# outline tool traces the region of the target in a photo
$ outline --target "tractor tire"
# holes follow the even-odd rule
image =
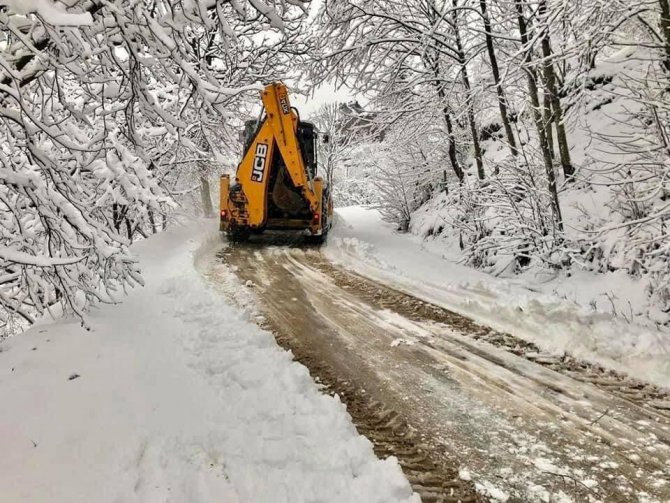
[[[326,209],[324,212],[322,209],[322,233],[319,235],[313,235],[307,236],[306,241],[310,244],[320,245],[325,243],[329,231],[332,225],[328,216],[329,199],[330,197],[329,192],[325,192],[323,195],[322,204],[322,208]]]
[[[305,242],[310,245],[320,245],[324,243],[326,239],[326,234],[328,233],[324,233],[320,235],[309,235],[305,236]]]
[[[245,227],[233,227],[228,230],[228,238],[231,243],[242,243],[248,241],[251,232],[249,228]]]
[[[325,243],[328,233],[330,229],[330,224],[326,216],[324,214],[324,219],[322,227],[322,233],[319,235],[312,235],[306,236],[306,242],[310,244],[319,245]]]

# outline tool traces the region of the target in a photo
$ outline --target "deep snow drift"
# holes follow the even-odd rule
[[[666,387],[670,387],[670,333],[651,327],[642,326],[593,307],[590,298],[612,293],[622,298],[636,295],[629,277],[611,277],[585,272],[560,282],[532,282],[530,277],[498,278],[459,264],[443,256],[443,248],[439,241],[433,244],[414,235],[395,233],[393,225],[383,222],[378,212],[360,207],[337,209],[337,221],[325,250],[329,258],[362,273],[464,315],[484,324],[534,343],[544,350],[559,354],[567,353]]]
[[[357,433],[341,401],[320,393],[304,367],[292,361],[291,355],[278,347],[271,334],[256,327],[205,283],[194,267],[194,255],[213,222],[174,229],[133,246],[141,261],[147,287],[135,289],[120,305],[102,306],[90,315],[91,332],[84,330],[76,320],[45,321],[24,334],[7,340],[0,347],[0,501],[5,502],[148,502],[152,501],[201,502],[217,501],[234,502],[418,502],[395,459],[377,460],[369,441]]]

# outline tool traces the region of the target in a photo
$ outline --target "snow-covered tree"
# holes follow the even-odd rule
[[[574,0],[325,0],[317,18],[319,36],[312,40],[316,61],[310,74],[316,83],[332,78],[365,94],[381,123],[391,131],[405,131],[396,144],[384,142],[371,150],[372,179],[378,180],[379,203],[386,217],[425,236],[444,233],[447,240],[456,239],[467,261],[480,267],[520,271],[532,265],[557,270],[575,265],[598,270],[622,269],[646,279],[650,293],[666,311],[655,318],[669,320],[670,302],[667,255],[670,238],[667,231],[668,165],[667,133],[670,80],[670,14],[667,0],[651,0],[598,2]],[[421,187],[433,190],[426,205]],[[594,197],[599,204],[586,210]]]
[[[155,232],[172,200],[169,196],[183,165],[198,173],[190,182],[197,184],[228,134],[234,107],[239,107],[246,91],[258,89],[262,80],[280,77],[286,63],[281,53],[295,41],[307,4],[296,0],[279,1],[157,0],[1,0],[0,21],[3,26],[0,43],[0,202],[0,269],[0,324],[18,316],[28,322],[58,301],[80,317],[90,302],[109,302],[118,299],[124,288],[141,282],[139,271],[127,248],[134,235]]]

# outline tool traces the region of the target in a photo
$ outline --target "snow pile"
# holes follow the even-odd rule
[[[357,433],[340,400],[320,393],[306,370],[275,344],[271,334],[256,327],[205,284],[193,266],[193,251],[198,248],[203,225],[172,230],[132,247],[140,257],[147,287],[134,290],[123,304],[103,306],[90,316],[91,331],[83,330],[75,320],[44,321],[20,337],[8,339],[0,348],[0,477],[3,502],[34,501],[61,501],[290,502],[303,501],[418,502],[395,459],[377,460],[368,440]]]
[[[670,387],[670,332],[628,321],[609,312],[597,309],[586,299],[606,293],[608,288],[616,288],[618,296],[623,297],[634,291],[625,275],[617,276],[614,281],[602,281],[598,274],[584,272],[573,280],[564,277],[560,284],[532,282],[529,277],[498,278],[459,264],[440,253],[441,246],[432,246],[415,235],[395,233],[393,225],[383,222],[378,212],[358,207],[338,209],[338,218],[325,252],[331,259],[365,274],[492,327],[536,344],[545,351],[558,354],[567,353],[663,386]],[[560,295],[555,291],[560,286]]]

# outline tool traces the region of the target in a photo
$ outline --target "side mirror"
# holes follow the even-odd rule
[[[330,135],[328,134],[324,134],[322,140],[324,144],[328,144],[330,141]]]

